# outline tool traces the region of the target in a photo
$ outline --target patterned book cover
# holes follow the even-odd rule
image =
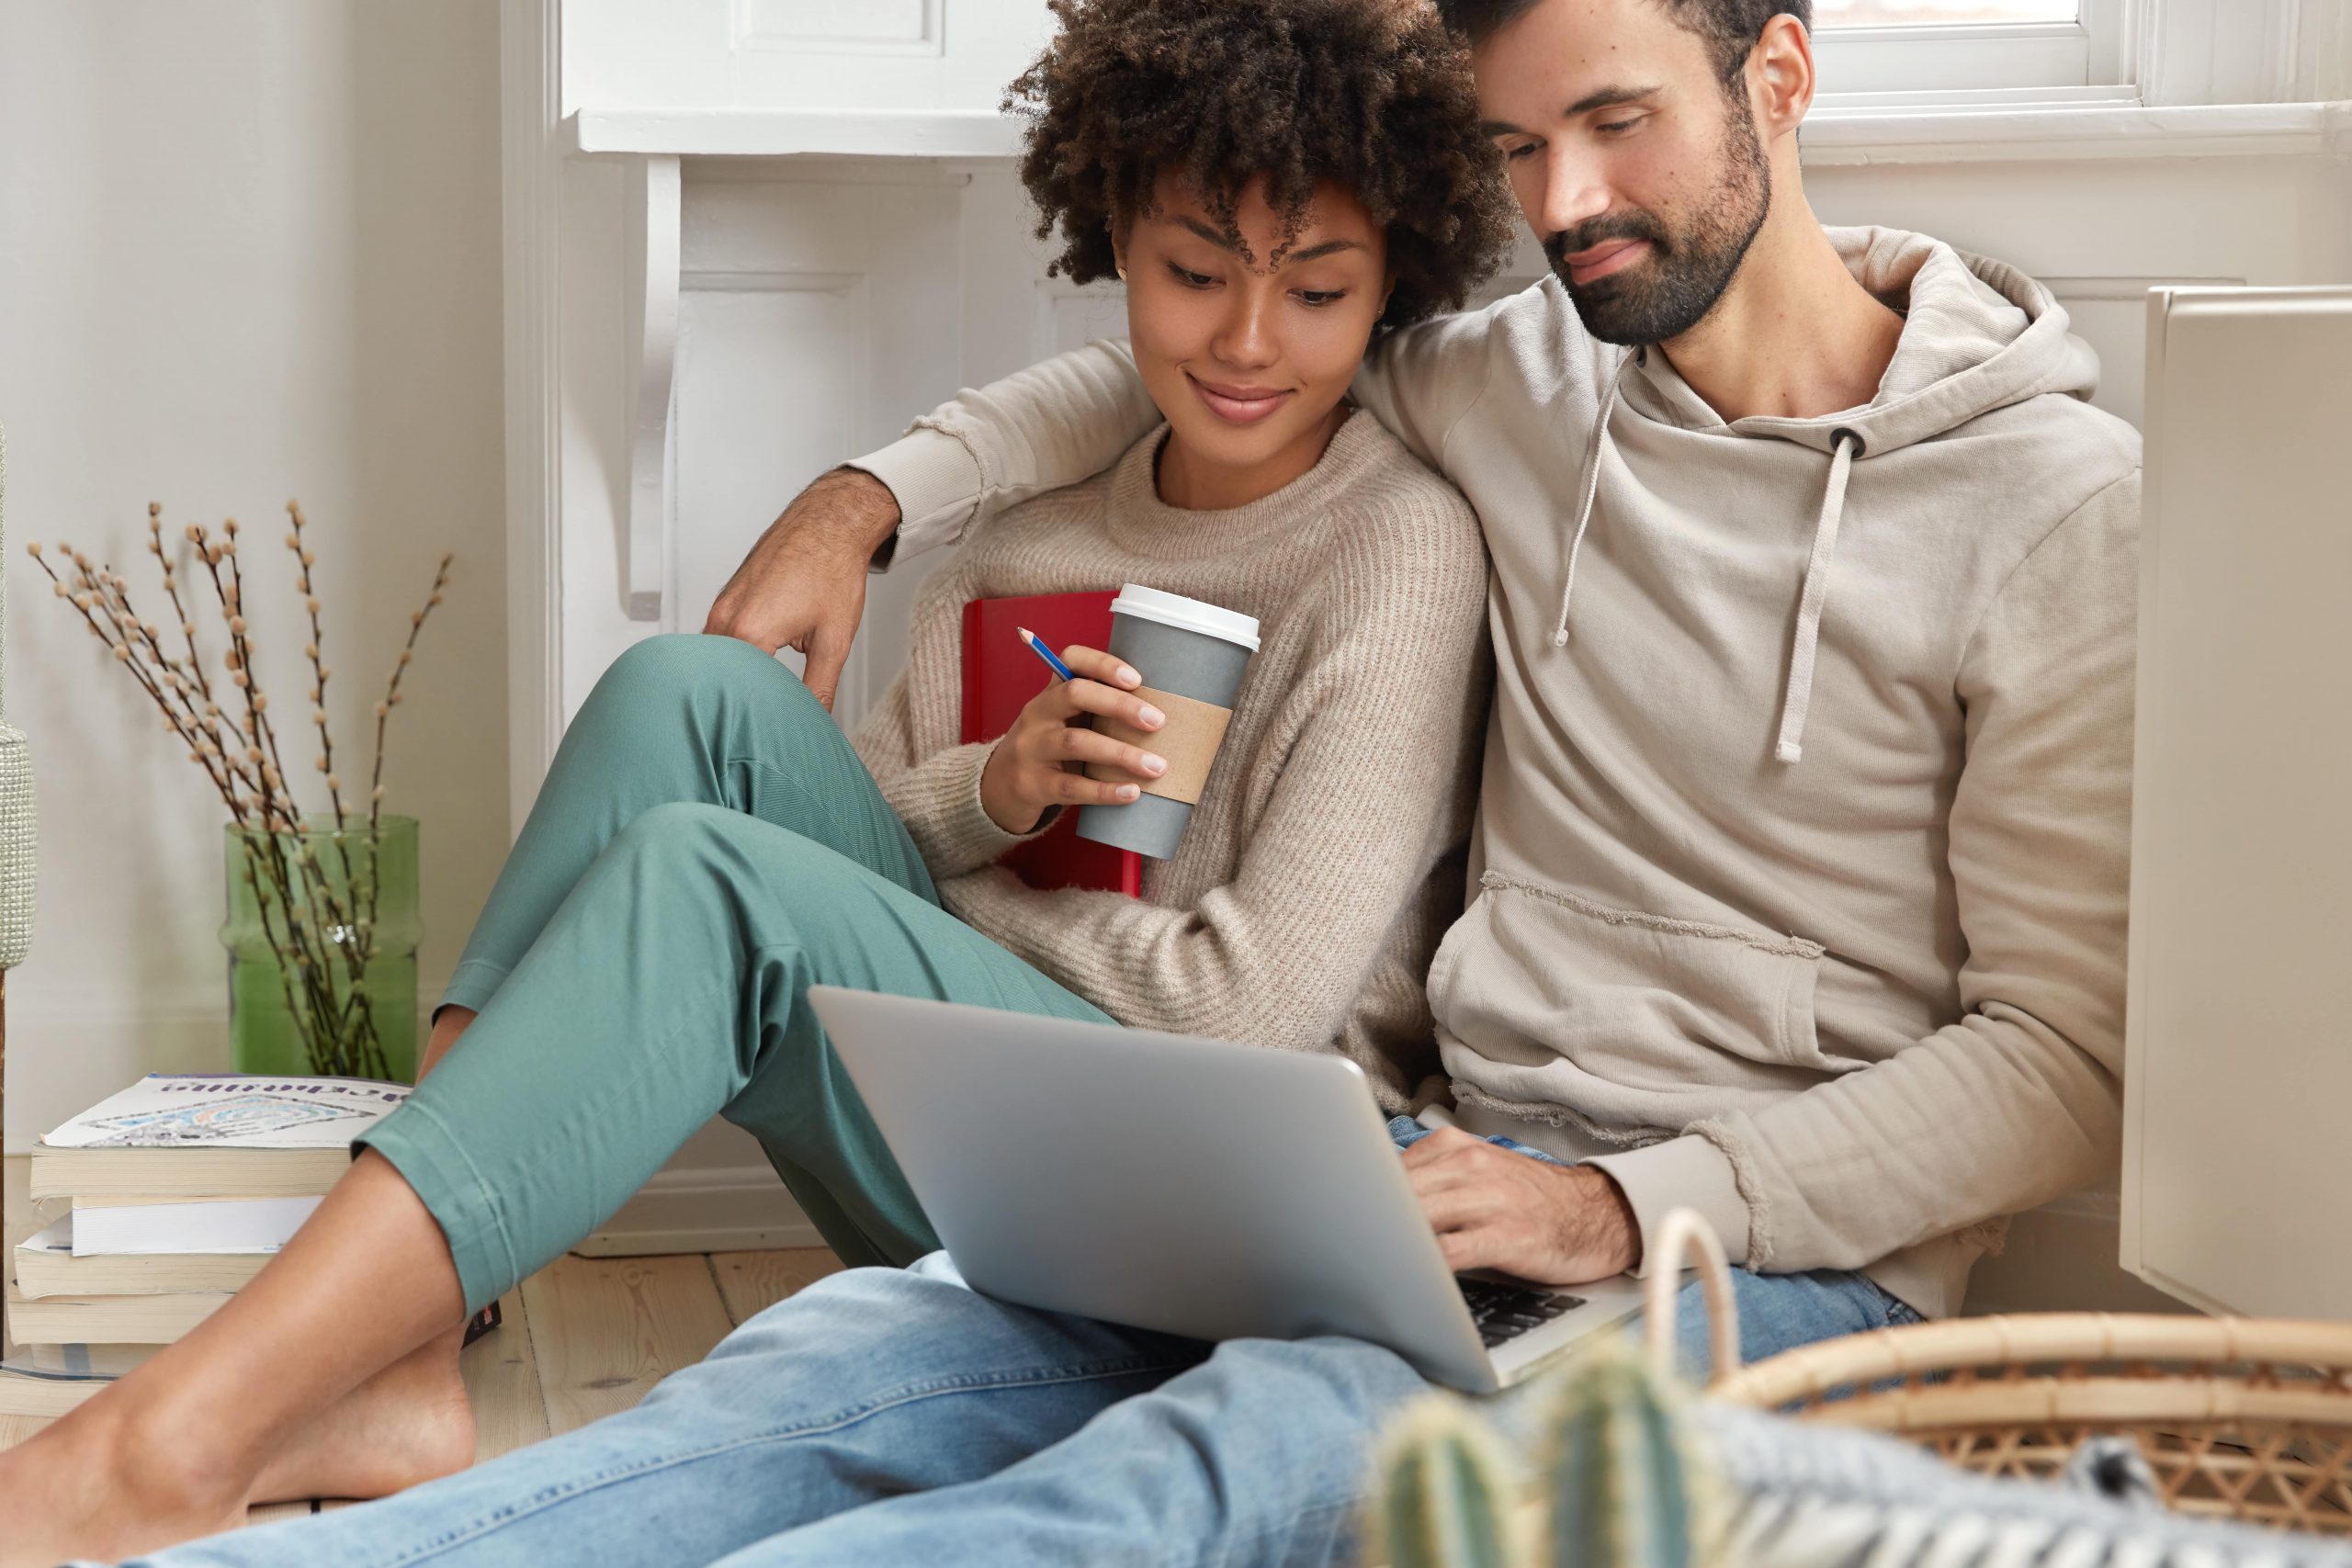
[[[51,1148],[144,1147],[327,1148],[344,1146],[407,1098],[408,1087],[354,1078],[155,1074],[115,1095],[42,1137],[41,1145]]]

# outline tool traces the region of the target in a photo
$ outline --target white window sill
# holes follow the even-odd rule
[[[1879,96],[1862,94],[1818,107],[1804,128],[1805,162],[1809,166],[2352,153],[2352,103],[2166,107],[2098,101],[1972,102],[1970,94],[1912,96],[1901,103],[1857,101]],[[1018,152],[1022,121],[989,112],[582,109],[565,121],[567,152],[585,156],[764,157],[815,155],[970,159],[1012,157]]]
[[[2240,155],[2309,155],[2352,152],[2352,103],[2191,106],[2148,107],[2135,103],[1976,107],[1928,104],[1905,107],[1819,108],[1808,118],[1804,131],[1804,163],[1813,167],[1874,164],[2001,163],[2098,159],[2168,159]]]
[[[586,155],[630,154],[682,157],[849,155],[957,158],[1012,157],[1019,152],[1022,121],[990,111],[760,109],[601,110],[583,108],[565,120],[567,152]]]

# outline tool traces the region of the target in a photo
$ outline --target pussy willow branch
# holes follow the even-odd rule
[[[439,561],[424,606],[411,615],[411,629],[390,675],[386,698],[375,707],[377,728],[371,780],[370,807],[371,829],[379,812],[383,791],[381,781],[389,711],[401,701],[400,687],[405,670],[412,661],[420,633],[433,608],[441,604],[454,555],[445,553]]]
[[[187,657],[182,661],[174,661],[171,667],[194,683],[195,696],[187,699],[191,712],[199,697],[207,725],[228,724],[234,738],[234,723],[227,718],[212,688],[198,638],[194,616],[180,595],[176,570],[163,539],[160,504],[149,503],[149,550],[158,560],[164,588],[183,636]],[[256,809],[263,811],[265,824],[269,826],[268,802],[279,781],[258,746],[248,740],[237,749],[254,772],[244,780]]]
[[[29,553],[52,581],[56,596],[67,599],[95,636],[122,661],[162,712],[167,728],[190,749],[191,759],[200,762],[239,821],[244,820],[243,811],[228,781],[216,770],[204,750],[204,738],[187,729],[147,671],[98,619],[92,607],[99,602],[99,586],[87,564],[61,545],[61,551],[74,559],[83,580],[72,588],[49,564],[37,542],[29,547]]]
[[[142,649],[155,667],[154,680],[164,692],[176,698],[188,726],[204,736],[206,759],[218,755],[223,771],[251,790],[254,781],[245,772],[246,755],[232,742],[224,748],[217,716],[200,714],[187,690],[187,682],[177,666],[163,648],[152,623],[141,620],[131,604],[126,580],[117,573],[111,580],[111,599],[118,633],[129,640],[135,635],[134,652]]]
[[[175,691],[169,661],[162,657],[159,644],[130,607],[122,579],[102,565],[94,570],[85,557],[62,547],[75,563],[79,578],[76,593],[67,595],[66,587],[44,560],[39,560],[61,596],[70,596],[87,626],[130,671],[163,713],[168,728],[190,747],[190,758],[203,766],[240,826],[250,823],[249,812],[258,808],[266,821],[266,804],[238,799],[234,784],[250,784],[218,743],[218,733],[182,692],[179,712],[165,693]],[[165,669],[151,672],[139,657],[142,645]],[[141,641],[133,642],[130,632],[143,632]],[[105,613],[104,625],[96,612]]]
[[[285,544],[298,564],[300,590],[310,617],[311,639],[304,650],[313,670],[312,716],[321,744],[321,772],[325,773],[338,831],[346,827],[346,815],[340,795],[339,780],[333,768],[334,749],[325,699],[326,689],[331,671],[323,662],[323,640],[319,618],[320,605],[311,577],[315,557],[303,542],[302,532],[307,521],[298,502],[289,500],[287,504],[291,528]]]
[[[141,652],[158,649],[153,634],[130,604],[126,581],[103,563],[94,569],[86,558],[66,547],[77,569],[74,600],[91,626],[158,704],[173,731],[191,748],[191,757],[204,766],[235,813],[238,806],[231,784],[239,775],[233,758],[220,748],[217,731],[183,701],[184,713],[175,713],[169,694],[177,690],[167,660],[158,660],[165,668],[152,671],[141,661]]]
[[[241,726],[251,746],[264,753],[279,780],[271,795],[272,813],[280,826],[257,840],[271,864],[273,881],[283,893],[288,931],[294,981],[308,1000],[314,1064],[325,1045],[331,1061],[340,1062],[344,1027],[334,995],[334,974],[337,959],[331,932],[346,923],[309,839],[301,831],[302,817],[292,793],[266,694],[259,689],[254,662],[255,644],[246,622],[237,523],[232,517],[222,524],[223,539],[213,540],[200,525],[187,530],[212,584],[232,644],[226,659],[234,686],[244,694],[246,712]],[[309,874],[298,875],[291,862],[300,860]],[[226,561],[229,578],[223,582],[220,567]],[[254,840],[248,840],[247,854],[254,853]]]
[[[281,885],[275,880],[282,872],[273,874],[273,883],[266,886],[261,877],[260,859],[249,836],[243,842],[245,880],[253,890],[265,937],[278,960],[275,966],[287,1009],[302,1041],[306,1059],[315,1065],[333,1059],[334,1052],[322,1052],[314,1023],[305,1016],[304,1005],[297,994],[294,965],[286,959],[295,942],[289,910],[286,917],[287,935],[281,940],[271,925],[269,886]]]
[[[364,919],[356,913],[362,900],[343,836],[349,824],[334,763],[334,746],[325,694],[331,671],[323,661],[323,637],[320,620],[320,605],[311,576],[315,557],[302,540],[306,520],[298,502],[290,500],[286,504],[292,528],[285,541],[298,566],[299,586],[309,617],[311,637],[305,649],[315,680],[310,694],[321,750],[317,765],[325,778],[337,834],[332,844],[354,908],[352,918],[343,923],[344,940],[351,943],[353,973],[362,976],[373,956],[373,897],[367,898],[369,913]],[[345,1017],[355,1011],[366,1014],[372,1027],[372,1010],[363,987],[354,985],[345,1001]],[[377,864],[371,842],[368,863],[372,879]],[[305,840],[306,852],[315,864],[315,853]]]
[[[266,694],[260,692],[254,673],[254,645],[243,614],[243,585],[236,536],[240,528],[233,518],[224,521],[225,539],[213,543],[199,525],[188,530],[215,589],[232,642],[230,663],[233,684],[244,694],[247,711],[242,727],[253,744],[263,750],[278,773],[283,818],[289,829],[299,829],[301,816],[291,795],[290,782],[268,710]],[[225,585],[220,579],[220,567],[226,560],[231,577]]]
[[[309,839],[300,833],[301,816],[284,781],[285,770],[266,694],[260,692],[254,673],[254,643],[245,620],[242,568],[237,547],[238,525],[232,517],[223,523],[224,538],[214,542],[198,525],[188,531],[205,564],[230,633],[232,682],[245,696],[244,733],[277,764],[281,779],[282,812],[294,854],[304,862],[310,875],[297,878],[289,867],[280,866],[279,874],[288,895],[288,924],[295,934],[294,955],[297,977],[321,1020],[334,1016],[333,930],[347,924]],[[273,860],[285,861],[288,842],[270,833],[264,838]],[[340,1029],[328,1030],[322,1024],[322,1039],[339,1040]],[[220,569],[226,561],[229,579],[224,584]],[[298,886],[302,896],[299,907],[294,899]]]
[[[297,500],[286,502],[290,526],[285,544],[297,563],[299,587],[310,619],[311,639],[305,649],[315,681],[310,694],[321,749],[319,766],[326,780],[338,833],[333,843],[356,914],[345,929],[356,973],[364,974],[375,953],[375,921],[380,908],[380,839],[377,809],[371,805],[364,886],[353,873],[349,851],[342,835],[350,824],[334,762],[334,745],[325,697],[332,670],[324,663],[320,606],[312,578],[315,556],[303,536],[308,522]],[[363,986],[353,986],[345,1000],[345,1017],[357,1012],[369,1022],[362,1037],[374,1038],[372,999]]]
[[[232,518],[224,523],[225,540],[210,542],[199,526],[190,532],[205,561],[231,635],[232,683],[245,694],[247,711],[243,727],[256,745],[264,749],[279,773],[284,802],[283,815],[290,831],[299,831],[302,817],[291,797],[290,785],[266,695],[259,691],[254,670],[254,643],[243,613],[243,586],[236,537],[239,526]],[[322,929],[344,922],[331,887],[323,886],[324,878],[313,876],[306,888],[313,918]],[[298,852],[315,861],[305,841],[297,838]],[[230,578],[224,584],[219,569],[225,559]]]
[[[454,556],[445,552],[437,565],[435,576],[424,606],[411,615],[411,629],[390,674],[386,697],[375,706],[376,730],[369,797],[369,839],[371,856],[380,839],[380,808],[384,795],[382,774],[390,710],[401,702],[401,684],[405,671],[413,660],[414,649],[423,627],[432,610],[441,604]],[[372,894],[379,883],[371,880],[370,919],[371,927],[377,906]]]
[[[411,615],[411,628],[390,674],[386,696],[375,705],[376,733],[369,790],[367,847],[366,914],[356,926],[363,957],[373,953],[376,919],[380,910],[382,773],[390,710],[401,701],[401,683],[406,668],[411,663],[421,631],[432,610],[440,604],[454,556],[444,553],[424,605]],[[300,532],[305,524],[298,507],[289,502],[288,508],[296,532],[287,541],[301,565],[306,602],[312,609],[315,636],[317,599],[309,592],[312,555],[302,544]],[[314,697],[322,694],[328,672],[320,660],[317,642],[310,650],[320,682]],[[372,1005],[363,993],[355,989],[351,1001],[372,1014]],[[346,869],[346,882],[357,889]],[[337,798],[338,821],[343,807]]]

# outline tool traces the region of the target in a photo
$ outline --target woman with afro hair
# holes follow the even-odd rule
[[[593,1230],[714,1112],[750,1129],[837,1253],[854,1269],[769,1312],[631,1413],[377,1506],[209,1543],[203,1562],[908,1562],[888,1541],[922,1507],[977,1487],[953,1561],[1132,1561],[1140,1542],[1030,1551],[1023,1515],[1074,1508],[1110,1529],[1172,1500],[1150,1474],[1114,1472],[1136,1495],[1089,1505],[1061,1481],[1017,1479],[1086,1423],[1199,1363],[1206,1347],[988,1303],[955,1284],[933,1231],[803,998],[820,981],[1351,1057],[1392,1115],[1426,1104],[1438,1075],[1423,981],[1438,940],[1457,910],[1486,700],[1485,556],[1474,513],[1346,393],[1376,335],[1461,302],[1506,250],[1508,208],[1463,56],[1427,7],[1402,0],[1052,0],[1059,34],[1007,95],[1029,123],[1022,173],[1067,277],[1123,280],[1134,356],[1162,423],[1110,469],[1001,516],[922,591],[906,669],[850,743],[783,664],[726,637],[656,637],[619,659],[579,712],[436,1014],[424,1079],[280,1257],[204,1326],[0,1464],[1,1563],[125,1554],[213,1529],[254,1500],[389,1493],[468,1464],[474,1442],[458,1370],[458,1325]],[[974,599],[1113,589],[1135,582],[1254,616],[1261,638],[1180,849],[1146,867],[1140,894],[1030,888],[996,863],[1073,805],[1125,803],[1161,771],[1144,672],[1080,647],[997,742],[960,743],[961,608]],[[1143,747],[1089,728],[1095,716],[1125,720]]]

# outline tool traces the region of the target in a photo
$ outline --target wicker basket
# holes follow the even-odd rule
[[[2132,1439],[2150,1465],[2164,1500],[2176,1512],[2334,1536],[2352,1536],[2352,1324],[2157,1314],[2053,1314],[1948,1320],[1870,1332],[1805,1347],[1741,1370],[1732,1324],[1730,1279],[1719,1247],[1696,1215],[1674,1215],[1664,1227],[1646,1313],[1651,1354],[1659,1366],[1672,1365],[1674,1296],[1685,1241],[1699,1246],[1716,1365],[1709,1397],[1909,1438],[1966,1470],[1995,1477],[2047,1478],[2063,1470],[2086,1438],[2107,1434]]]

